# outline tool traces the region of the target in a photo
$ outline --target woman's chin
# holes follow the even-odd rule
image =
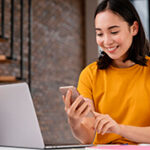
[[[111,59],[116,60],[120,58],[120,57],[113,55],[109,55],[107,54]]]

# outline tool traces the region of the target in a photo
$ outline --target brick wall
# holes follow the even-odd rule
[[[84,53],[84,2],[81,0],[32,0],[32,20],[33,18],[32,27],[32,70],[32,95],[40,125],[44,139],[47,144],[70,143],[78,143],[72,135],[69,127],[67,121],[66,115],[64,111],[64,105],[60,94],[58,90],[59,86],[68,85],[77,85],[78,77],[80,72],[84,65],[85,58]],[[19,10],[20,12],[19,0],[15,0],[15,56],[19,59],[19,39],[20,35],[19,28]],[[27,76],[27,10],[28,6],[26,0],[24,0],[25,7],[24,10],[24,52],[25,58],[24,62],[25,68],[24,75]],[[16,62],[10,64],[0,64],[0,75],[9,74],[15,75],[19,75],[18,63]],[[6,10],[5,8],[6,16],[5,20],[6,24],[6,34],[9,38],[10,34],[10,25],[9,21],[10,17],[10,1],[6,0]],[[9,43],[0,43],[0,53],[4,54],[9,55]]]

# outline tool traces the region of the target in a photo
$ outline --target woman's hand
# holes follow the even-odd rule
[[[68,90],[66,96],[67,97],[63,97],[65,105],[65,110],[68,116],[68,120],[70,125],[76,127],[78,127],[80,125],[83,118],[86,117],[91,110],[91,108],[89,102],[84,100],[84,99],[81,95],[78,97],[76,99],[73,103],[72,105],[71,102],[71,90]]]
[[[120,125],[108,115],[106,114],[102,114],[95,112],[94,111],[95,119],[95,125],[94,127],[98,134],[102,133],[100,134],[104,135],[106,133],[112,133],[119,134],[120,132]]]

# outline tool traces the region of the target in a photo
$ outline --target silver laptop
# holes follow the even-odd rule
[[[16,84],[0,85],[0,145],[3,146],[19,147],[30,148],[37,148],[42,149],[49,148],[47,149],[62,148],[81,147],[90,146],[88,145],[61,145],[45,146],[37,118],[32,100],[28,86],[26,83],[18,83]]]

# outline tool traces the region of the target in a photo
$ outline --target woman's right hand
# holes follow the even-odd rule
[[[81,97],[81,95],[77,97],[75,101],[74,101],[72,105],[71,103],[71,99],[72,91],[70,90],[68,90],[66,95],[65,97],[63,96],[64,101],[65,105],[65,110],[68,116],[68,121],[71,126],[71,127],[76,128],[78,128],[80,126],[82,119],[88,115],[91,110],[91,107],[89,102],[85,100],[84,99],[82,95]]]

